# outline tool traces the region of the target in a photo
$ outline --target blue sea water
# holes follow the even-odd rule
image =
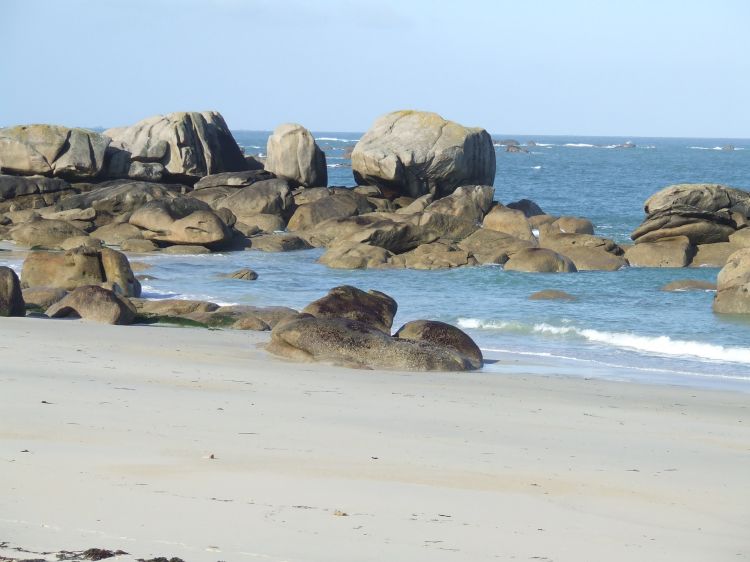
[[[148,273],[157,279],[144,282],[145,296],[210,299],[216,302],[301,307],[336,285],[345,284],[387,292],[400,303],[396,324],[423,317],[458,324],[475,338],[492,362],[485,369],[505,373],[520,360],[551,366],[550,372],[622,379],[750,390],[750,319],[714,315],[711,310],[713,291],[664,293],[659,287],[673,280],[688,278],[715,281],[717,268],[658,269],[628,268],[615,272],[581,272],[574,274],[531,274],[505,271],[497,265],[441,271],[386,270],[356,271],[332,270],[316,263],[322,249],[280,254],[250,251],[202,256],[145,255],[134,259],[154,264]],[[527,153],[509,153],[497,146],[496,199],[505,203],[529,197],[549,213],[585,216],[594,222],[597,234],[627,243],[630,233],[643,219],[643,203],[651,194],[674,183],[713,182],[750,190],[750,140],[513,136],[522,143],[532,140],[538,144]],[[362,133],[323,132],[314,134],[328,157],[329,185],[354,186],[349,160],[342,157],[345,149],[354,145]],[[236,131],[234,136],[248,154],[264,154],[268,132]],[[578,297],[574,302],[528,301],[529,294],[542,289],[561,289]],[[255,282],[221,279],[219,274],[248,266],[260,274]],[[636,144],[636,148],[614,148],[627,140]],[[736,146],[733,152],[719,150],[727,143]]]

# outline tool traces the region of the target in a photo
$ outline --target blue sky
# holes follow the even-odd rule
[[[440,1],[432,0],[0,0],[3,54],[0,58],[0,125],[42,122],[81,126],[113,126],[129,124],[153,114],[182,110],[219,109],[233,129],[269,129],[290,120],[319,131],[363,131],[380,113],[407,108],[431,110],[464,124],[482,126],[494,133],[664,136],[750,137],[750,0],[679,1],[493,0]]]

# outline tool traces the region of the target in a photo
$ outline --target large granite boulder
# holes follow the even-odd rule
[[[464,332],[456,327],[449,324],[437,321],[417,320],[405,324],[396,332],[395,337],[406,340],[427,342],[450,348],[469,359],[472,369],[480,369],[483,365],[483,356],[481,350],[471,338]]]
[[[288,181],[283,179],[272,179],[256,182],[249,186],[238,189],[233,189],[227,197],[217,200],[212,206],[217,209],[226,208],[232,211],[240,222],[245,222],[245,218],[263,214],[276,215],[288,221],[294,210],[294,201]],[[208,190],[200,190],[196,196],[203,192]]]
[[[158,200],[152,201],[141,207],[130,217],[129,223],[145,230],[143,235],[146,239],[173,244],[202,245],[221,244],[231,239],[231,232],[222,219],[206,204],[196,199],[185,197],[172,199]]]
[[[60,178],[50,178],[42,176],[24,176],[0,175],[0,212],[46,207],[55,203],[64,195],[74,193],[73,189],[68,182]]]
[[[506,234],[522,240],[526,240],[535,244],[536,240],[529,222],[526,216],[522,211],[509,208],[502,205],[497,205],[490,210],[488,214],[484,217],[483,225],[485,229],[492,230]]]
[[[328,247],[325,253],[319,258],[318,262],[331,268],[338,269],[380,269],[389,267],[389,261],[393,254],[387,250],[383,248],[362,243],[345,241]]]
[[[265,169],[276,175],[287,179],[298,185],[305,187],[327,186],[327,170],[325,154],[317,145],[311,133],[301,125],[288,123],[277,127],[267,141],[267,155],[265,165]]]
[[[242,171],[248,168],[241,150],[232,136],[222,116],[216,111],[199,112],[179,112],[147,118],[129,127],[109,129],[103,133],[112,139],[111,148],[108,157],[108,175],[115,178],[124,177],[153,181],[174,180],[190,182],[207,175],[223,172]]]
[[[624,256],[632,267],[684,267],[689,264],[694,253],[695,249],[685,235],[680,237],[660,239],[654,242],[647,242],[633,245],[625,251]]]
[[[462,219],[480,224],[492,206],[495,191],[494,187],[487,185],[466,185],[459,187],[451,194],[435,201],[426,206],[424,210],[428,212],[461,217]]]
[[[532,247],[520,250],[512,255],[504,265],[504,270],[510,271],[557,273],[576,272],[577,270],[573,262],[569,258],[549,249]]]
[[[107,248],[99,249],[80,247],[64,252],[31,252],[24,261],[21,277],[22,288],[52,287],[70,290],[87,285],[102,285],[126,296],[140,297],[141,285],[134,275],[127,259],[122,253]]]
[[[27,306],[32,306],[44,310],[60,300],[69,293],[64,289],[52,287],[32,287],[22,289],[23,298]]]
[[[294,234],[281,232],[279,233],[263,234],[251,237],[249,241],[249,249],[266,252],[283,252],[305,250],[313,247],[302,238]]]
[[[421,245],[413,250],[389,258],[389,264],[394,267],[425,270],[444,269],[466,266],[478,265],[478,263],[471,253],[450,242],[441,239],[431,243]]]
[[[0,129],[0,172],[21,175],[41,175],[77,179],[93,178],[99,176],[104,165],[105,155],[110,139],[104,135],[83,129],[49,125],[38,125],[34,124]]]
[[[320,361],[358,368],[374,368],[419,371],[464,371],[473,368],[470,359],[450,347],[429,342],[395,338],[360,321],[343,318],[318,318],[305,314],[281,322],[273,328],[267,351],[297,361]]]
[[[718,184],[680,184],[666,188],[650,197],[645,203],[644,207],[647,217],[639,227],[630,235],[636,243],[651,242],[664,238],[672,238],[676,236],[686,236],[692,244],[703,244],[728,241],[729,236],[734,233],[738,226],[738,220],[742,225],[750,216],[750,193]]]
[[[126,325],[135,322],[136,310],[128,299],[110,290],[97,286],[88,285],[77,288],[47,309],[46,314],[51,318],[61,318],[71,316],[76,316],[88,321],[92,321],[101,323]]]
[[[77,236],[87,236],[87,233],[69,222],[61,220],[49,220],[36,217],[29,221],[21,224],[11,229],[10,234],[12,240],[21,245],[28,247],[41,247],[51,249],[58,248],[66,239]]]
[[[414,197],[430,193],[438,198],[448,195],[461,185],[493,185],[495,173],[495,152],[490,135],[483,129],[466,127],[444,119],[435,113],[415,111],[397,111],[380,117],[356,145],[351,155],[354,177],[358,184],[376,185],[383,189]]]
[[[311,202],[299,205],[289,220],[287,227],[290,231],[296,231],[307,230],[324,221],[333,218],[344,218],[361,214],[371,212],[373,207],[366,198],[348,189],[326,189],[327,195],[317,198]]]
[[[745,248],[734,253],[720,271],[717,278],[717,291],[713,304],[713,310],[718,313],[733,314],[750,314],[750,248]]]
[[[340,286],[332,289],[323,297],[307,305],[302,312],[318,318],[342,318],[354,320],[390,335],[393,319],[397,310],[397,304],[395,300],[383,293],[373,290],[366,292],[351,286]]]
[[[10,267],[0,266],[0,317],[16,316],[21,317],[25,316],[25,304],[17,274]]]
[[[627,266],[628,262],[623,256],[624,250],[612,240],[588,234],[556,232],[551,229],[541,236],[539,242],[540,247],[552,250],[568,258],[574,263],[577,270],[598,270],[615,271]]]
[[[528,240],[522,240],[508,234],[481,227],[469,236],[459,242],[458,246],[467,251],[481,264],[503,264],[507,262],[510,257],[519,251],[526,248],[535,247],[536,243]]]

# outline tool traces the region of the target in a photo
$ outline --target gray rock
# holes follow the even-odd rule
[[[267,156],[265,164],[265,169],[276,175],[287,179],[298,185],[308,187],[327,186],[327,171],[325,154],[317,145],[311,133],[301,125],[295,124],[282,124],[274,130],[267,143]]]
[[[349,190],[333,189],[327,191],[329,195],[318,198],[311,202],[298,206],[288,223],[287,228],[291,231],[307,230],[326,220],[333,218],[344,218],[370,212],[373,208],[366,198]]]
[[[78,236],[87,236],[86,232],[76,227],[67,221],[55,220],[47,220],[39,218],[33,218],[32,220],[14,227],[10,232],[11,239],[21,245],[30,247],[59,248],[62,243],[67,239]]]
[[[22,289],[22,294],[26,304],[32,306],[45,310],[55,303],[59,301],[68,294],[68,291],[60,288],[50,287],[33,287]]]
[[[274,234],[264,234],[259,236],[255,236],[250,239],[250,249],[268,252],[283,252],[310,249],[311,247],[307,242],[298,236],[286,233],[276,233]]]
[[[636,244],[627,249],[624,254],[631,266],[640,267],[686,267],[690,262],[695,250],[687,237],[682,236],[675,238],[666,238],[653,242]]]
[[[58,201],[61,196],[73,193],[73,189],[67,181],[59,178],[51,178],[40,176],[31,176],[27,177],[7,175],[0,175],[0,212],[13,210],[30,209],[51,205]]]
[[[472,369],[480,369],[483,365],[483,356],[481,350],[471,338],[466,333],[454,326],[439,321],[417,320],[404,324],[396,333],[394,337],[405,340],[426,342],[450,349],[467,358]]]
[[[128,173],[133,162],[157,164],[163,165],[163,177],[168,178],[189,181],[211,174],[247,170],[247,164],[241,151],[231,134],[223,118],[217,111],[200,112],[179,112],[147,118],[129,127],[110,129],[103,133],[112,139],[111,164],[108,172],[111,177],[122,177],[124,167],[121,162],[126,162]]]
[[[352,153],[352,166],[355,179],[359,185],[374,185],[415,198],[430,192],[438,198],[450,194],[460,185],[493,185],[495,173],[495,152],[490,136],[485,130],[477,128],[467,128],[453,122],[445,120],[437,114],[417,111],[397,111],[379,118],[357,144]]]
[[[552,250],[544,248],[527,248],[514,253],[505,264],[504,269],[508,271],[558,273],[577,272],[576,266],[570,259]]]
[[[428,212],[457,216],[465,220],[480,224],[492,206],[495,191],[494,187],[486,185],[466,185],[459,187],[451,194],[427,205],[424,210]]]
[[[173,199],[179,196],[181,191],[188,187],[171,184],[163,184],[126,180],[114,180],[98,184],[93,190],[66,198],[57,205],[60,210],[83,209],[92,208],[99,212],[117,215],[133,212],[151,201]]]
[[[528,218],[535,216],[539,216],[545,214],[543,210],[534,201],[527,199],[521,199],[521,200],[514,202],[509,203],[506,205],[508,208],[518,210],[524,213],[524,215]]]
[[[156,241],[172,244],[203,245],[221,244],[230,240],[231,236],[230,230],[208,205],[196,199],[186,197],[152,201],[141,207],[133,213],[129,220],[131,224],[147,231],[143,233],[144,238]]]
[[[109,143],[109,137],[83,129],[74,129],[52,125],[27,125],[0,129],[0,172],[23,175],[32,175],[36,174],[74,179],[95,177],[101,174],[104,163],[105,152]]]
[[[221,276],[228,279],[247,280],[251,281],[258,279],[258,274],[254,271],[250,269],[244,268]]]
[[[215,187],[221,187],[240,188],[247,187],[260,181],[274,179],[274,174],[263,169],[256,169],[237,172],[226,172],[208,175],[197,181],[194,186],[194,190],[198,190]]]

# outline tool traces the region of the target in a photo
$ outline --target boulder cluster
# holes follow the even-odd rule
[[[110,259],[111,245],[125,252],[203,253],[247,249],[270,252],[325,248],[319,263],[340,269],[387,268],[438,269],[500,263],[506,271],[566,273],[589,270],[617,270],[630,265],[647,267],[724,266],[736,252],[750,246],[750,193],[717,184],[672,185],[645,201],[646,220],[631,234],[635,244],[621,244],[595,234],[592,222],[582,217],[548,215],[533,200],[499,203],[495,196],[495,146],[485,129],[465,127],[428,112],[397,111],[378,118],[349,154],[356,187],[328,187],[326,156],[308,130],[297,124],[281,124],[268,139],[266,162],[243,154],[220,114],[208,111],[176,113],[148,118],[131,126],[98,132],[48,125],[29,125],[0,129],[0,237],[37,250],[66,251],[52,258],[69,268],[86,268],[85,261]],[[103,287],[122,282],[120,294],[136,296],[135,284],[102,270],[91,283]],[[32,263],[43,273],[46,258],[34,257]],[[26,283],[36,283],[30,264]]]

